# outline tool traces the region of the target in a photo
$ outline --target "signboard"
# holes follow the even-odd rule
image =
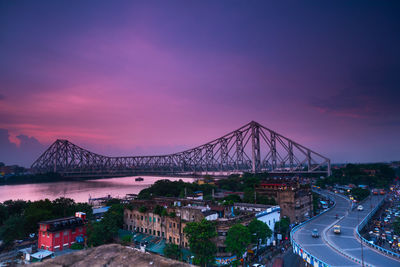
[[[278,240],[282,240],[282,234],[277,234],[277,238]]]

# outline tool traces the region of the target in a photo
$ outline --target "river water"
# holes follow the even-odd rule
[[[150,186],[156,181],[162,179],[168,179],[172,181],[176,181],[183,178],[166,178],[160,177],[142,176],[145,181],[135,181],[135,177],[113,178],[66,182],[66,181],[50,183],[8,185],[0,186],[0,203],[10,199],[14,200],[18,199],[34,201],[47,198],[51,200],[61,197],[73,198],[76,202],[88,202],[89,197],[95,198],[110,195],[113,197],[123,197],[127,194],[138,194],[141,190]],[[191,182],[195,179],[188,178],[184,178],[184,182]]]

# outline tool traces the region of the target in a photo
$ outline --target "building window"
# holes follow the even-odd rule
[[[143,216],[141,216],[141,220],[143,221]]]
[[[162,237],[166,236],[165,235],[163,231],[162,233]]]
[[[130,219],[132,219],[132,214],[130,214]]]
[[[45,232],[42,232],[42,237],[45,237]]]
[[[47,233],[47,237],[49,238],[49,233]]]
[[[169,237],[169,241],[171,244],[172,240],[172,237],[170,235]]]
[[[154,229],[153,231],[153,235],[156,235],[156,231]]]
[[[147,233],[147,228],[145,228],[145,233]]]
[[[160,231],[157,231],[157,236],[160,236]]]
[[[60,233],[56,233],[55,236],[57,239],[60,235]]]
[[[175,223],[173,223],[173,228],[175,228]]]
[[[172,224],[173,223],[169,223],[169,228],[171,228]]]

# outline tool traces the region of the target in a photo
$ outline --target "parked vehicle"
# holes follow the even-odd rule
[[[363,211],[364,209],[362,205],[359,205],[357,208],[358,211]]]

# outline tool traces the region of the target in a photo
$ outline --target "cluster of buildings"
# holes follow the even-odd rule
[[[272,231],[276,222],[279,221],[281,215],[279,206],[272,206],[256,204],[240,203],[236,203],[230,206],[214,204],[210,201],[180,198],[158,197],[151,200],[135,200],[131,201],[130,208],[126,208],[124,212],[124,229],[134,232],[142,233],[165,239],[168,243],[172,243],[178,245],[183,248],[189,248],[189,243],[184,233],[185,226],[190,222],[199,222],[204,219],[211,221],[215,221],[216,225],[217,236],[214,240],[217,248],[217,261],[221,261],[232,256],[226,249],[225,241],[229,228],[238,223],[247,225],[255,218],[267,223]],[[157,206],[161,207],[167,211],[160,214],[156,209]],[[273,238],[266,242],[271,242]]]
[[[236,259],[226,248],[225,242],[228,231],[233,225],[238,224],[248,225],[254,219],[264,221],[274,233],[275,224],[283,217],[288,217],[292,223],[304,221],[312,215],[313,203],[310,187],[290,180],[270,181],[264,181],[254,188],[257,195],[275,199],[276,205],[268,205],[248,203],[236,203],[228,205],[225,203],[203,200],[201,192],[196,192],[196,196],[184,198],[164,197],[155,197],[150,200],[139,200],[133,196],[128,199],[124,199],[124,203],[129,203],[124,210],[124,230],[147,235],[166,242],[178,245],[182,248],[189,250],[189,242],[184,232],[186,225],[191,222],[199,222],[204,219],[215,222],[217,234],[214,241],[217,248],[216,261],[221,264],[227,264],[231,261]],[[68,248],[76,242],[83,243],[86,237],[86,214],[77,211],[76,216],[40,222],[38,237],[38,248],[46,251],[55,252]],[[100,220],[109,207],[99,207],[104,199],[91,199],[94,208],[93,212],[95,219]],[[264,242],[269,246],[274,240],[274,235]],[[243,198],[242,192],[229,192],[229,194],[235,194]]]
[[[16,165],[12,165],[8,166],[1,162],[0,163],[0,177],[7,177],[15,175],[18,175],[27,174],[27,170],[23,167]]]

